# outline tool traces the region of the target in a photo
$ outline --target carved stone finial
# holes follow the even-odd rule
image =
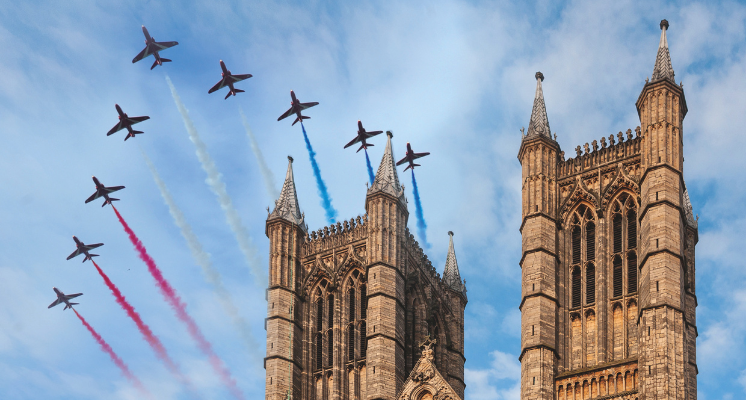
[[[581,146],[578,145],[575,149],[576,151],[576,156],[579,157],[582,155]]]
[[[555,131],[554,136],[554,140],[556,143],[557,139],[557,135]]]
[[[607,147],[606,138],[604,137],[603,136],[600,140],[602,150],[603,149],[605,149]]]
[[[660,23],[660,27],[662,30],[665,29],[667,30],[669,27],[669,23],[666,19],[662,19]]]
[[[613,146],[615,143],[614,135],[612,133],[609,137],[609,146]]]
[[[599,150],[597,149],[599,149],[597,140],[593,140],[592,143],[593,151],[595,152]]]
[[[523,127],[520,129],[522,136],[525,136],[525,132],[523,131],[525,131],[525,127]]]
[[[623,143],[624,139],[623,141],[623,135],[622,131],[619,131],[617,135],[618,139],[619,144],[620,143]]]
[[[386,130],[386,134],[389,138],[393,138],[393,132],[389,130],[387,132]]]
[[[291,164],[294,160],[293,157],[289,155],[288,154],[288,159],[290,162]]]
[[[565,153],[564,151],[560,151],[560,159],[563,161],[565,161]]]
[[[450,236],[454,236],[454,233],[452,231],[448,231],[448,235]]]
[[[535,78],[538,80],[544,81],[542,80],[544,80],[544,76],[541,72],[538,72],[535,74]]]
[[[585,155],[589,154],[590,150],[589,152],[589,144],[586,142],[584,145]]]
[[[628,141],[633,139],[632,131],[633,130],[629,129],[626,131],[627,139]]]
[[[641,130],[640,126],[638,126],[635,128],[636,136],[637,138],[641,137]]]

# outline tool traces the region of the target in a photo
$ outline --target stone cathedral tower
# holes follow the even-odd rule
[[[522,166],[522,267],[521,400],[583,400],[596,398],[634,400],[692,400],[697,399],[695,257],[698,230],[683,178],[683,121],[687,111],[683,86],[675,83],[666,35],[668,21],[661,21],[662,33],[651,81],[646,82],[636,103],[641,127],[611,136],[576,147],[576,157],[567,159],[550,131],[542,90],[543,74],[536,73],[537,89],[528,130],[522,139],[518,157]]]
[[[365,215],[309,232],[296,196],[291,157],[281,194],[266,222],[266,233],[270,242],[267,332],[266,383],[266,400],[325,400],[464,399],[464,310],[467,302],[465,282],[460,277],[454,249],[452,233],[443,276],[439,275],[407,228],[408,213],[407,202],[395,168],[391,142],[392,134],[387,131],[388,139],[384,154],[373,183],[366,193]]]

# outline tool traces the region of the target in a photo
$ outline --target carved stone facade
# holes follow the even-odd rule
[[[416,377],[422,381],[437,378],[440,386],[448,387],[453,400],[464,398],[464,311],[467,301],[465,284],[460,277],[451,238],[446,269],[442,279],[407,228],[408,212],[406,199],[395,168],[389,135],[387,145],[373,185],[367,190],[365,215],[309,232],[298,204],[292,172],[292,158],[281,194],[266,222],[266,233],[270,242],[270,280],[266,295],[268,299],[266,377],[266,399],[337,400],[354,400],[397,399],[414,367],[422,364],[419,344],[427,337],[435,338],[435,344],[428,348],[428,362],[436,373],[430,378],[426,371]]]
[[[558,143],[551,136],[543,98],[541,73],[537,73],[537,90],[528,133],[523,138],[518,157],[522,166],[522,270],[521,399],[564,400],[606,399],[670,399],[693,400],[697,398],[695,256],[698,230],[683,178],[683,120],[687,110],[683,87],[675,83],[666,38],[667,21],[661,23],[662,34],[652,80],[646,83],[636,104],[642,126],[604,138],[576,148],[576,157],[566,160]]]
[[[437,342],[428,338],[420,345],[423,349],[421,357],[413,368],[398,397],[398,400],[462,400],[463,394],[460,396],[443,376],[439,372],[434,362],[434,352],[433,347]]]

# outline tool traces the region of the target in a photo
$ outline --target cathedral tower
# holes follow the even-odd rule
[[[537,90],[528,131],[523,137],[518,157],[522,166],[522,293],[521,399],[548,399],[696,400],[696,310],[694,249],[699,235],[683,177],[683,120],[687,110],[682,84],[676,85],[666,37],[668,21],[661,21],[661,37],[652,78],[646,82],[636,104],[642,126],[602,138],[575,148],[575,158],[565,159],[565,153],[551,137],[541,87],[542,75],[537,73]]]

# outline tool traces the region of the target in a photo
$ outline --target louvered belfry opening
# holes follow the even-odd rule
[[[586,260],[591,261],[595,260],[595,224],[592,222],[588,222],[586,225]]]
[[[360,318],[364,320],[366,319],[367,315],[367,292],[366,285],[361,285],[360,289],[361,295],[360,303],[361,303],[361,314]]]
[[[366,321],[362,320],[360,326],[360,358],[365,358],[366,356],[367,347],[366,328]]]
[[[334,325],[334,295],[329,295],[327,300],[328,304],[328,329],[327,342],[328,346],[327,351],[327,366],[333,366],[334,337],[333,327]]]
[[[321,369],[323,361],[323,317],[324,305],[323,298],[320,297],[316,303],[316,338],[315,342],[316,348],[316,359],[315,365],[316,369]]]
[[[589,263],[586,268],[586,304],[590,305],[595,302],[595,266],[593,263]]]
[[[351,288],[348,293],[349,315],[349,321],[354,323],[356,314],[355,305],[356,305],[355,300],[355,289]]]
[[[572,272],[572,308],[579,307],[581,304],[581,277],[580,268],[575,267]]]
[[[628,270],[628,293],[633,293],[637,291],[637,274],[638,270],[637,265],[637,256],[634,251],[630,251],[627,256]]]
[[[613,218],[613,252],[618,253],[622,251],[622,218],[621,214],[615,214]]]
[[[323,348],[322,335],[321,333],[317,333],[316,336],[316,369],[321,369],[322,367]]]
[[[347,342],[348,352],[348,361],[354,361],[355,345],[355,334],[354,323],[348,323],[347,336],[348,344]]]
[[[637,220],[636,211],[633,209],[629,209],[627,212],[627,218],[628,222],[627,231],[628,237],[627,248],[630,249],[635,248],[637,243],[637,223],[636,218]]]
[[[575,226],[572,231],[572,256],[573,264],[579,264],[581,261],[581,229],[579,226]]]
[[[317,332],[322,330],[323,318],[323,299],[320,298],[317,302],[316,324],[316,328]]]
[[[360,313],[360,317],[362,321],[360,327],[360,358],[366,358],[367,344],[367,332],[366,328],[367,308],[367,289],[365,284],[360,286],[360,305],[361,309]]]
[[[617,255],[613,260],[613,297],[617,297],[622,296],[623,292],[623,286],[622,265],[622,261],[621,257]]]

